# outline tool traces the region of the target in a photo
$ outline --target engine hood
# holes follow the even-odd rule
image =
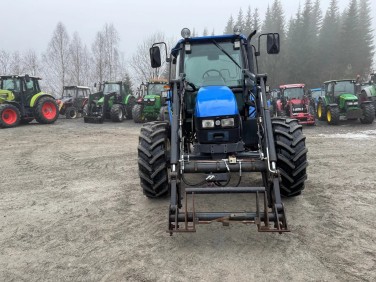
[[[218,116],[237,115],[239,114],[236,99],[232,91],[226,86],[205,86],[200,88],[197,94],[195,112],[195,116],[199,118],[206,117]]]
[[[347,101],[352,100],[350,101],[355,100],[359,99],[358,98],[356,95],[348,93],[343,93],[345,94],[342,94],[339,96],[340,100],[344,100]]]

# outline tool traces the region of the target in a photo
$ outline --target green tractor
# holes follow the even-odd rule
[[[363,83],[359,85],[360,89],[358,92],[359,100],[362,102],[366,101],[370,101],[372,102],[375,109],[376,111],[376,74],[374,73],[373,72],[370,76],[371,78],[369,82],[367,83]]]
[[[55,99],[52,95],[42,92],[39,85],[39,80],[42,78],[31,76],[27,75],[4,75],[0,76],[0,127],[5,128],[9,128],[17,126],[20,123],[29,123],[35,119],[38,122],[44,124],[50,124],[55,122],[59,114],[58,107]]]
[[[88,114],[84,117],[84,123],[102,123],[106,119],[110,119],[114,122],[120,122],[124,120],[124,118],[128,119],[132,119],[132,109],[136,102],[136,99],[131,92],[129,85],[122,81],[112,82],[107,81],[100,85],[100,91],[89,95],[88,103],[84,107],[83,111]]]
[[[153,121],[158,119],[162,107],[163,101],[162,93],[165,93],[165,87],[167,84],[167,80],[152,80],[146,84],[146,85],[142,83],[139,89],[140,91],[140,96],[137,101],[132,110],[133,119],[135,123],[142,123],[146,121]]]
[[[339,123],[340,119],[353,120],[360,119],[361,123],[366,124],[372,123],[375,117],[375,110],[371,101],[363,101],[358,99],[355,80],[347,79],[341,80],[324,81],[325,91],[325,96],[319,98],[317,109],[317,117],[321,120],[326,120],[328,124],[335,125]]]

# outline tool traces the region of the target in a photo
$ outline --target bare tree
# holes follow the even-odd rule
[[[94,58],[95,70],[95,76],[99,81],[108,80],[112,80],[116,78],[118,70],[119,60],[120,56],[118,48],[119,41],[119,37],[118,33],[113,24],[105,24],[103,30],[97,33],[94,43],[92,45],[92,50]]]
[[[10,69],[10,61],[11,57],[9,53],[4,50],[1,50],[0,53],[0,74],[4,74],[4,75],[9,73]]]
[[[64,25],[60,22],[59,22],[53,34],[51,41],[50,41],[46,52],[43,56],[45,74],[47,85],[54,93],[61,93],[63,86],[67,83],[68,77],[68,72],[70,56],[69,44],[70,40],[69,36]]]
[[[76,31],[74,34],[69,48],[70,52],[70,65],[69,69],[70,79],[70,83],[74,85],[89,85],[90,77],[90,56],[87,47],[83,45],[78,33]]]
[[[23,54],[22,62],[23,61],[25,73],[28,73],[32,75],[38,75],[40,70],[40,64],[38,56],[35,51],[30,49]]]
[[[10,60],[10,73],[15,74],[22,74],[24,71],[24,69],[22,65],[22,61],[21,56],[19,52],[20,51],[16,51],[12,53]]]
[[[151,35],[145,39],[142,43],[137,46],[136,52],[131,58],[129,64],[132,70],[132,77],[135,83],[139,84],[148,80],[151,78],[158,78],[162,76],[165,72],[167,65],[165,62],[165,56],[164,47],[161,47],[162,63],[161,67],[157,69],[151,68],[150,61],[149,50],[153,43],[165,41],[165,34],[158,32]]]

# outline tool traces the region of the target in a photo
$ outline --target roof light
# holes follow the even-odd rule
[[[185,39],[190,38],[191,34],[190,30],[187,28],[183,28],[181,32],[181,36]]]
[[[240,35],[241,33],[241,27],[239,26],[235,26],[233,30],[235,35]]]

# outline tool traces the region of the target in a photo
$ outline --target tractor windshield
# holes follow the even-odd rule
[[[226,85],[230,87],[241,86],[242,72],[239,66],[243,65],[241,57],[241,53],[240,49],[234,49],[233,43],[229,42],[222,42],[217,44],[211,43],[191,45],[191,52],[185,54],[184,61],[184,71],[186,75],[186,79],[198,87],[209,85]]]
[[[286,88],[283,92],[284,97],[291,99],[295,98],[296,99],[302,99],[304,95],[304,89],[302,88]]]
[[[105,84],[103,90],[103,94],[105,95],[115,92],[119,94],[120,94],[120,84]]]
[[[64,89],[63,96],[61,97],[65,98],[74,97],[75,95],[75,89]]]
[[[318,91],[312,91],[312,97],[313,99],[317,99],[322,96],[323,96],[322,91],[320,90],[316,90]]]
[[[345,93],[351,94],[355,94],[355,85],[353,81],[349,80],[350,81],[340,81],[336,82],[334,89],[334,95],[339,95]]]
[[[11,78],[6,78],[8,79],[3,79],[1,85],[1,89],[13,91],[19,92],[20,90],[20,81],[19,79]]]
[[[149,84],[148,87],[148,95],[156,94],[159,95],[163,90],[164,92],[164,88],[165,84],[161,84],[159,83],[157,84]]]

